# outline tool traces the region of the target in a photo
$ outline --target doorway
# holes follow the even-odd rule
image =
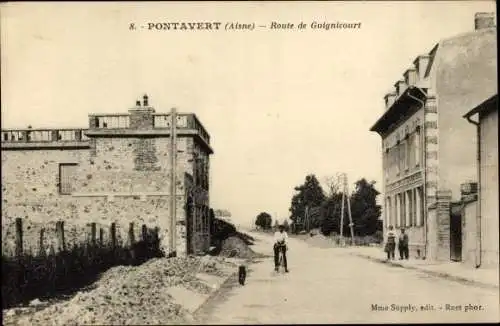
[[[185,213],[186,219],[186,240],[187,254],[190,255],[194,253],[194,249],[193,244],[194,244],[193,239],[194,232],[193,228],[194,228],[193,222],[194,216],[194,203],[192,197],[188,195],[187,197],[185,209],[186,215]]]
[[[461,211],[460,206],[452,206],[450,214],[450,260],[458,262],[462,261],[462,215]]]

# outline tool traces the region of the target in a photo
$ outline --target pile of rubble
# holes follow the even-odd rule
[[[189,321],[191,317],[189,312],[174,301],[168,293],[168,289],[175,286],[180,286],[200,294],[207,294],[211,292],[211,286],[196,277],[197,273],[203,273],[220,276],[227,276],[236,270],[234,264],[220,257],[206,257],[174,258],[163,258],[153,259],[139,266],[131,267],[120,266],[112,268],[103,274],[101,278],[94,284],[92,289],[85,292],[79,292],[69,300],[53,304],[42,310],[16,316],[16,312],[4,311],[4,324],[11,324],[24,325],[62,325],[93,324],[120,325],[141,324],[181,324]]]
[[[238,236],[231,236],[224,240],[221,247],[220,256],[225,257],[230,257],[247,259],[251,259],[259,257],[260,255],[252,250],[246,242],[246,241],[242,239]]]

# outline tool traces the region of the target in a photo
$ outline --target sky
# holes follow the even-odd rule
[[[227,209],[238,224],[252,223],[258,213],[264,211],[281,220],[289,215],[289,209],[295,186],[303,183],[307,174],[315,174],[321,182],[340,172],[347,173],[351,190],[355,181],[363,177],[375,182],[380,191],[382,178],[381,139],[370,128],[385,110],[383,98],[419,54],[428,53],[438,40],[474,30],[474,12],[496,12],[495,1],[357,2],[321,2],[265,3],[261,2],[97,3],[11,3],[1,5],[1,108],[2,128],[47,127],[87,127],[89,113],[125,112],[146,92],[157,112],[167,112],[174,106],[179,112],[195,112],[211,136],[211,144],[215,152],[211,158],[211,207],[218,209]],[[253,30],[179,31],[129,29],[129,23],[194,22],[235,22],[268,26],[272,23],[306,23],[307,29],[274,30],[257,27]],[[325,30],[311,29],[312,22],[361,22],[361,28],[354,30]]]

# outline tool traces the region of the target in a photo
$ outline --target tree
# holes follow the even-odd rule
[[[261,212],[261,213],[257,215],[255,223],[256,226],[266,230],[271,228],[272,220],[272,219],[271,215],[266,212]]]
[[[374,235],[376,231],[381,229],[379,218],[380,214],[380,207],[376,203],[376,198],[379,193],[374,187],[374,182],[369,183],[363,178],[355,182],[355,189],[349,198],[351,206],[351,210],[354,227],[354,233],[361,236],[368,235]],[[328,235],[333,232],[340,233],[340,223],[342,200],[341,184],[332,178],[327,178],[326,183],[329,193],[324,205],[325,209],[325,217],[322,222],[321,227],[321,231],[324,235]],[[349,220],[347,203],[347,198],[344,198],[344,206],[343,235],[350,235]]]
[[[324,235],[328,235],[333,232],[340,233],[340,228],[342,197],[342,193],[337,190],[329,196],[325,201],[323,205],[325,213],[324,219],[322,221],[320,230]],[[347,212],[344,212],[344,222],[347,216]]]
[[[331,176],[325,177],[325,184],[328,192],[327,195],[329,198],[340,192],[342,184],[341,183],[337,174],[337,176]]]
[[[291,213],[290,218],[296,226],[301,224],[304,220],[305,212],[307,206],[308,208],[321,206],[325,199],[325,195],[323,191],[319,182],[314,174],[306,176],[304,184],[299,186],[295,187],[296,194],[292,198],[291,202],[291,206],[289,210]],[[311,227],[318,227],[320,223],[320,219],[316,219],[318,220],[311,221]],[[296,232],[299,231],[298,228],[294,228]],[[301,227],[303,228],[303,224]]]
[[[267,214],[266,218],[265,216],[265,229],[267,230],[271,229],[272,225],[272,218],[270,214]]]
[[[290,228],[290,227],[289,223],[287,219],[285,219],[283,223],[284,228],[286,232],[289,232]]]
[[[279,225],[278,219],[275,219],[275,223],[274,224],[273,229],[276,230],[278,229]]]
[[[376,202],[376,198],[380,193],[374,188],[375,181],[368,182],[366,179],[362,178],[355,183],[355,190],[351,197],[351,210],[353,219],[355,234],[363,236],[368,235],[374,235],[377,231],[381,229],[379,218],[381,214],[381,207]]]

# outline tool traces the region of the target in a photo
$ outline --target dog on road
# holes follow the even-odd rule
[[[242,265],[240,265],[238,271],[238,275],[239,283],[240,285],[244,285],[245,283],[247,271],[246,270],[246,266]]]

